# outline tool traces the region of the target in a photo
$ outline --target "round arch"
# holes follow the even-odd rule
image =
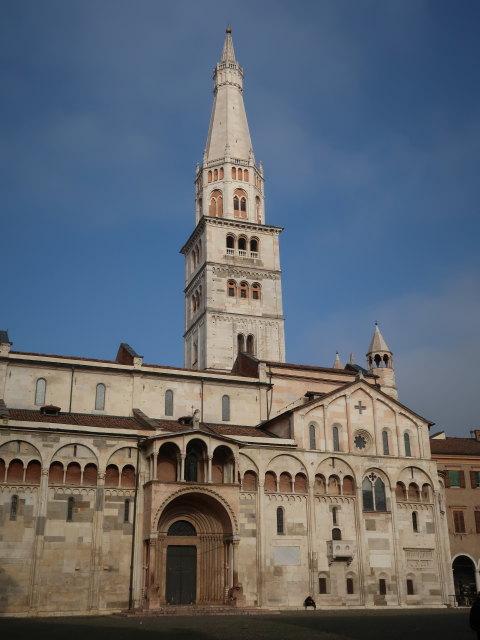
[[[457,554],[452,561],[452,568],[456,598],[459,606],[469,606],[476,593],[476,562],[467,554]]]
[[[238,583],[237,566],[237,548],[236,541],[237,521],[231,509],[222,497],[211,490],[196,487],[194,490],[184,489],[178,491],[164,501],[155,514],[152,534],[157,537],[158,543],[152,548],[149,540],[145,540],[147,564],[146,589],[161,604],[223,604],[225,591],[231,589]]]

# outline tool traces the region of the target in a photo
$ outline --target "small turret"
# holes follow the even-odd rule
[[[333,364],[333,368],[336,369],[344,369],[344,366],[339,357],[338,351],[337,350],[335,360]]]
[[[393,366],[393,355],[380,331],[377,323],[375,323],[375,328],[369,349],[366,355],[368,368],[370,372],[378,376],[378,381],[383,391],[397,400],[398,394]]]

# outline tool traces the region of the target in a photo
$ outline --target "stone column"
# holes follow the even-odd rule
[[[143,605],[143,596],[146,591],[147,584],[144,585],[145,563],[143,558],[144,550],[143,527],[144,501],[142,462],[142,456],[139,454],[137,473],[138,475],[137,488],[134,501],[134,524],[133,529],[134,543],[132,567],[133,574],[132,579],[131,608],[136,609],[140,609]]]
[[[449,536],[447,518],[444,504],[442,500],[442,492],[434,489],[433,506],[434,523],[435,529],[436,555],[443,600],[445,604],[449,603],[449,596],[455,593],[451,562]],[[478,578],[476,571],[476,583]]]
[[[213,457],[212,455],[208,455],[207,466],[207,481],[208,483],[212,483],[212,461]]]
[[[308,487],[308,494],[306,498],[307,533],[308,560],[309,580],[309,593],[315,594],[316,577],[318,570],[318,564],[315,552],[315,534],[316,530],[315,515],[314,492],[314,481],[313,484],[309,480]]]
[[[400,549],[400,542],[397,521],[397,513],[396,492],[394,487],[390,491],[391,513],[392,537],[393,551],[397,588],[397,600],[399,605],[405,604],[404,591],[403,587],[404,581],[400,578],[404,576],[404,570],[403,562],[401,568],[399,555]]]
[[[366,603],[366,584],[365,575],[366,567],[365,556],[366,554],[364,528],[365,527],[362,506],[362,494],[361,485],[357,484],[356,491],[356,495],[354,507],[355,512],[356,532],[357,563],[358,567],[358,579],[360,604],[363,605]],[[360,476],[359,481],[363,480]]]
[[[94,511],[92,526],[92,540],[90,564],[90,576],[88,602],[88,606],[89,610],[94,611],[98,610],[99,606],[100,573],[102,564],[102,542],[104,511],[104,497],[105,473],[99,473],[97,476],[97,482]]]
[[[35,521],[35,535],[31,560],[31,571],[29,601],[29,612],[33,615],[38,613],[40,594],[41,563],[43,555],[46,520],[48,501],[48,486],[49,468],[42,468],[41,473],[40,485],[37,496],[37,513]]]
[[[257,584],[257,600],[258,606],[262,606],[265,601],[264,585],[265,545],[263,531],[265,520],[265,509],[264,474],[262,478],[259,472],[257,489],[256,522],[256,562]]]
[[[239,536],[233,536],[231,545],[232,547],[232,581],[234,587],[238,584],[238,549],[240,541]]]
[[[351,412],[351,406],[350,399],[352,395],[348,394],[345,399],[346,406],[347,428],[347,437],[348,441],[347,446],[347,452],[350,452],[352,448],[352,435]]]
[[[186,456],[185,452],[181,452],[180,455],[180,478],[177,480],[182,483],[185,479],[185,460]]]

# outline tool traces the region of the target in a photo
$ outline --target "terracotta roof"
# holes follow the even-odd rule
[[[345,374],[350,376],[350,377],[356,373],[347,369],[340,369],[329,367],[318,366],[289,363],[270,361],[265,361],[267,365],[274,367],[283,368],[290,368],[295,369],[315,371],[326,372],[331,372],[337,374]],[[369,372],[363,375],[367,377],[378,377],[373,374]],[[362,368],[363,372],[365,370]]]
[[[45,415],[36,410],[18,409],[9,409],[10,419],[21,421],[39,422],[71,425],[96,427],[100,428],[141,430],[146,428],[141,424],[131,417],[99,415],[72,413],[61,413],[57,415]]]
[[[234,425],[211,423],[200,423],[200,427],[201,429],[210,431],[215,434],[234,437],[239,436],[255,437],[276,438],[275,435],[262,430],[257,427],[250,427]],[[160,428],[173,432],[184,432],[192,427],[189,425],[181,424],[177,421],[160,420],[154,420]]]
[[[83,357],[75,356],[71,356],[52,354],[38,353],[30,352],[26,352],[11,350],[9,354],[43,357],[61,359],[75,360],[91,362],[97,362],[113,364],[119,364],[119,362],[115,360],[98,359],[92,358]]]
[[[430,439],[430,445],[432,454],[470,455],[480,455],[480,442],[473,438],[462,438],[448,437],[444,439]]]

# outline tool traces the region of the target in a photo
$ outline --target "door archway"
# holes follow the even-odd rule
[[[150,601],[150,608],[154,607],[155,600],[160,607],[165,604],[224,604],[227,591],[238,582],[237,569],[237,552],[238,540],[234,537],[231,515],[221,500],[210,494],[193,491],[179,495],[168,503],[159,515],[156,553],[147,553],[148,565],[147,585],[151,585],[151,592],[156,594]],[[149,576],[155,576],[153,583]]]
[[[454,580],[455,592],[458,604],[461,606],[468,606],[472,603],[476,593],[475,566],[474,562],[467,555],[460,555],[453,560],[452,567]]]

